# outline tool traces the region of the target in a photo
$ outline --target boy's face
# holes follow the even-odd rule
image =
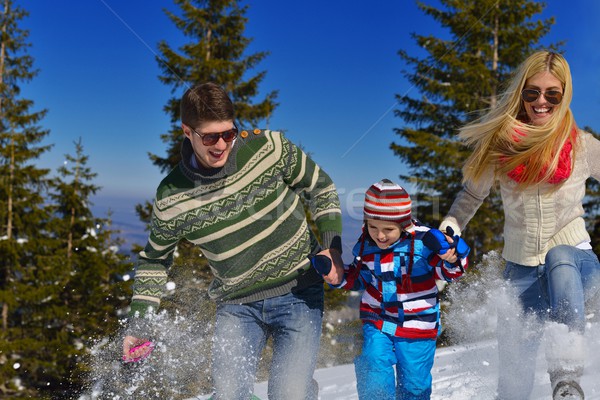
[[[217,142],[211,145],[204,145],[202,137],[208,134],[221,133],[228,131],[236,127],[232,121],[215,121],[202,123],[199,127],[190,127],[182,125],[185,136],[189,138],[191,142],[197,161],[205,168],[211,169],[223,167],[227,161],[233,145],[233,141],[226,142],[223,138],[223,136],[219,137]]]
[[[399,224],[395,222],[372,219],[366,219],[367,230],[370,236],[375,242],[380,249],[386,249],[400,238],[402,230]]]

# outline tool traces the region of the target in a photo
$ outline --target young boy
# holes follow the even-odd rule
[[[360,317],[363,322],[364,341],[361,355],[354,359],[359,399],[429,399],[431,392],[431,369],[433,365],[437,337],[440,330],[440,315],[436,280],[454,281],[463,274],[467,265],[468,246],[457,236],[451,239],[438,230],[427,228],[411,218],[411,200],[407,192],[400,186],[386,179],[370,186],[365,195],[363,232],[353,250],[355,261],[344,269],[342,283],[328,281],[327,263],[318,258],[313,259],[313,265],[325,278],[331,286],[351,290],[364,290],[360,307]]]

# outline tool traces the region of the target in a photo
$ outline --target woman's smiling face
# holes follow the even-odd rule
[[[544,93],[548,91],[556,91],[563,92],[562,84],[559,79],[555,77],[552,73],[545,71],[536,74],[527,80],[524,89],[532,89],[540,91],[541,93],[535,101],[531,102],[524,101],[524,107],[531,125],[540,126],[548,122],[554,111],[560,104],[556,105],[549,103],[544,95]]]

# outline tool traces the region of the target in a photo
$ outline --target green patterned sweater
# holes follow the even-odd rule
[[[243,132],[236,140],[225,166],[219,169],[201,170],[193,168],[190,163],[193,153],[190,141],[186,138],[182,148],[182,161],[159,185],[154,203],[149,239],[137,263],[130,316],[142,316],[151,308],[157,310],[167,282],[167,274],[178,241],[184,238],[198,246],[209,261],[214,278],[209,287],[209,296],[216,301],[243,303],[285,294],[296,288],[318,282],[321,278],[313,272],[307,257],[319,250],[319,245],[308,225],[300,195],[308,200],[310,211],[320,233],[322,248],[334,247],[341,251],[341,213],[338,195],[331,179],[317,164],[279,132],[254,130],[247,135]]]

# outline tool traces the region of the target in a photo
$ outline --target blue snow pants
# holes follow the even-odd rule
[[[362,354],[356,357],[354,362],[357,381],[357,388],[359,399],[396,400],[430,400],[432,380],[431,371],[433,366],[436,346],[436,339],[410,339],[394,337],[382,332],[370,323],[364,323],[363,328],[363,341]]]

